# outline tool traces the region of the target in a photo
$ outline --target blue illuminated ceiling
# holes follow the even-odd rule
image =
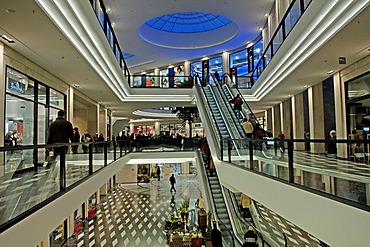
[[[231,20],[225,17],[215,14],[206,13],[198,12],[181,12],[179,13],[175,13],[159,16],[152,19],[146,22],[145,24],[152,28],[163,31],[174,33],[194,33],[205,32],[217,29],[222,27],[232,22]]]

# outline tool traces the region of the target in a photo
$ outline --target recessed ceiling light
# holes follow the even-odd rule
[[[113,22],[111,23],[112,27],[115,27],[115,23]]]
[[[308,85],[304,85],[304,88],[308,88]]]
[[[258,29],[261,31],[264,29],[262,28]]]
[[[75,84],[73,85],[75,88],[79,88],[81,86],[79,84]]]
[[[328,74],[333,74],[334,72],[335,71],[331,70],[326,73]]]
[[[2,34],[1,37],[5,40],[10,43],[15,43],[15,41],[11,38],[8,36],[4,34]]]
[[[107,8],[107,12],[109,12],[110,14],[111,10],[110,8],[109,8]]]
[[[265,14],[265,17],[268,17],[268,14]]]
[[[16,11],[12,9],[6,9],[5,11],[8,13],[14,13]]]

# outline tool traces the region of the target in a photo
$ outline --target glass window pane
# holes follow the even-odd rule
[[[262,57],[264,49],[263,51],[263,40],[261,39],[253,45],[253,54],[254,58],[253,67],[255,67],[255,66],[259,61]]]
[[[27,76],[9,67],[7,67],[6,76],[6,91],[13,94],[18,95],[30,100],[34,100],[34,86],[35,84],[33,80]]]
[[[312,0],[304,0],[304,9],[306,9],[308,5]]]
[[[230,68],[237,68],[237,76],[245,75],[248,74],[248,66],[247,53],[247,49],[244,49],[240,51],[232,54],[230,56]]]
[[[142,76],[134,76],[133,79],[133,86],[136,87],[141,87],[142,83]]]
[[[38,103],[41,103],[46,104],[47,95],[46,90],[46,86],[44,86],[40,84],[38,84]]]
[[[16,144],[29,145],[33,145],[34,130],[34,126],[33,122],[34,116],[34,104],[32,101],[24,100],[15,96],[7,94],[6,97],[6,102],[5,125],[5,134],[12,130],[14,139]]]
[[[190,70],[190,75],[193,77],[197,75],[199,76],[201,82],[202,80],[202,62],[198,61],[200,62],[195,62],[190,64],[191,72]]]
[[[221,80],[222,76],[222,57],[220,56],[218,57],[216,57],[209,60],[209,63],[210,73],[213,74],[217,71]],[[211,75],[210,79],[210,83],[214,83],[214,79]]]
[[[46,143],[46,139],[48,128],[48,110],[46,106],[41,104],[38,104],[38,112],[37,121],[38,127],[37,125],[38,131],[37,144],[41,145]]]
[[[58,107],[60,109],[64,110],[64,101],[65,97],[64,94],[61,93],[53,89],[50,89],[50,93],[49,98],[50,106]]]

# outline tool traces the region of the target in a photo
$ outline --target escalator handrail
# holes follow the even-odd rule
[[[232,237],[233,241],[233,246],[235,246],[235,242],[234,240],[236,237],[234,233],[235,232],[230,231],[221,220],[218,221],[224,226],[226,230],[227,229],[229,233]],[[217,183],[220,188],[220,190],[222,190],[221,186],[217,173],[216,169],[215,167],[214,174],[217,180]],[[207,173],[206,172],[208,180],[207,179],[210,190],[211,190],[211,186],[209,178]],[[217,209],[215,206],[215,211],[218,219],[220,219],[219,215],[218,214]],[[212,191],[211,192],[212,198],[214,205],[216,205],[214,199]],[[228,216],[231,223],[231,220],[228,212]]]
[[[197,94],[198,92],[200,99],[204,102],[200,102],[202,106],[206,109],[204,100],[205,101],[207,101],[208,106],[210,110],[212,117],[212,119],[207,115],[205,119],[202,119],[202,122],[207,122],[208,119],[209,123],[209,126],[213,126],[216,125],[216,128],[219,136],[217,138],[217,134],[216,136],[215,131],[208,131],[210,132],[206,134],[209,135],[213,135],[215,140],[218,142],[219,152],[220,153],[217,153],[218,158],[220,158],[221,150],[221,140],[223,140],[222,137],[221,132],[217,124],[216,123],[215,116],[214,116],[212,111],[211,110],[210,105],[208,100],[205,100],[206,96],[205,97],[204,89],[200,86],[202,85],[196,85],[195,88]],[[198,106],[199,108],[199,104],[197,104]]]
[[[213,195],[209,178],[206,170],[204,165],[201,165],[201,170],[204,175],[205,175],[207,182],[207,187],[206,185],[208,196],[212,202],[213,203],[208,202],[209,205],[211,205],[213,214],[215,220],[217,217],[218,222],[220,222],[228,231],[230,236],[232,236],[233,242],[233,246],[235,246],[234,239],[235,236],[232,233],[225,225],[220,219],[219,215],[218,214],[215,201]],[[219,184],[218,176],[217,175],[216,170],[215,173],[218,183]],[[201,153],[199,150],[198,153],[198,158]]]

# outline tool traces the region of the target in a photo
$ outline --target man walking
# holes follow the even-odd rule
[[[58,112],[56,120],[53,122],[51,124],[48,131],[48,135],[47,144],[65,144],[71,142],[69,141],[73,142],[74,138],[73,129],[72,124],[68,121],[66,120],[65,115],[65,111],[63,110],[58,111]],[[67,150],[67,148],[63,147],[55,147],[54,149],[53,147],[54,155],[55,157],[63,151],[63,149]]]
[[[176,182],[176,180],[174,175],[173,173],[169,180],[171,185],[170,192],[172,192],[174,190],[176,193],[176,190],[174,186]]]

